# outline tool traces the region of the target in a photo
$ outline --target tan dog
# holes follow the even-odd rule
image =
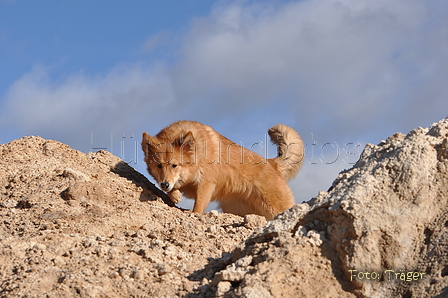
[[[268,131],[272,142],[278,146],[278,156],[271,159],[266,159],[255,153],[240,146],[221,135],[208,126],[192,121],[178,121],[165,128],[153,138],[144,131],[142,144],[148,171],[155,179],[163,191],[167,192],[173,202],[178,203],[181,199],[181,192],[187,197],[195,200],[193,212],[203,213],[210,202],[215,200],[219,202],[223,211],[239,215],[256,214],[264,216],[270,220],[279,213],[293,206],[294,198],[287,182],[296,175],[303,161],[304,148],[302,140],[295,130],[283,124],[276,125]]]

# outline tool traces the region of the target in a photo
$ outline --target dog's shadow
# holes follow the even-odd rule
[[[119,161],[111,170],[112,172],[120,176],[129,180],[136,185],[142,188],[143,190],[140,195],[140,201],[152,201],[157,199],[156,197],[161,198],[165,203],[171,207],[175,207],[175,204],[171,200],[168,195],[159,189],[144,176],[124,161]]]

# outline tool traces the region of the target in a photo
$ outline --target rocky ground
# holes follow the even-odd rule
[[[419,128],[406,135],[398,133],[377,145],[368,144],[355,167],[340,173],[327,192],[323,192],[308,202],[296,205],[268,223],[261,217],[253,215],[242,217],[214,212],[200,215],[177,208],[143,176],[116,157],[105,151],[84,154],[58,142],[35,137],[26,137],[0,146],[0,297],[403,297],[448,297],[448,118],[425,129]]]

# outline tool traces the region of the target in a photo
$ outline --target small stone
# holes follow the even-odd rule
[[[87,181],[90,180],[86,175],[78,171],[74,170],[70,168],[67,168],[63,170],[62,176],[67,178],[71,178],[75,180]]]
[[[55,211],[51,212],[48,212],[41,215],[41,219],[46,220],[54,220],[64,218],[67,216],[65,212],[61,211]]]
[[[260,285],[254,287],[248,286],[244,287],[242,290],[242,297],[249,298],[268,298],[272,297],[270,293]]]
[[[244,216],[244,223],[245,227],[252,229],[256,228],[257,227],[265,225],[267,222],[265,217],[253,214],[249,214]]]
[[[131,270],[127,268],[122,268],[119,270],[119,274],[121,277],[126,279],[130,277],[131,273]]]
[[[307,229],[303,226],[299,226],[294,236],[297,237],[301,237],[307,234],[308,233]]]
[[[158,271],[158,274],[161,275],[161,276],[171,272],[172,271],[170,267],[166,264],[162,263],[157,263],[159,264],[155,264],[157,265],[155,266]]]
[[[78,201],[71,199],[70,198],[67,202],[68,205],[72,207],[78,207],[80,205]]]
[[[134,272],[133,277],[134,279],[139,280],[143,280],[145,278],[145,274],[143,270],[139,269],[136,269]]]
[[[245,267],[249,266],[252,262],[253,261],[253,257],[250,255],[244,257],[240,259],[238,259],[235,263],[236,267]]]
[[[1,207],[2,206],[6,208],[15,208],[18,204],[18,202],[16,200],[12,199],[8,199],[4,201],[1,203]]]
[[[118,272],[115,271],[113,272],[110,274],[109,273],[109,278],[114,279],[118,278],[120,275]]]
[[[37,195],[33,194],[32,194],[18,203],[18,207],[21,208],[25,208],[27,209],[32,207],[38,204],[40,198]]]
[[[225,281],[238,282],[243,280],[248,270],[241,269],[237,269],[230,267],[216,274],[215,277],[218,280]]]
[[[320,246],[323,242],[321,238],[321,235],[317,232],[313,230],[309,230],[311,231],[308,231],[307,235],[309,238],[309,242],[314,246]]]
[[[225,293],[229,291],[232,287],[231,283],[228,281],[222,281],[218,283],[216,292],[216,296],[219,297],[224,296]]]

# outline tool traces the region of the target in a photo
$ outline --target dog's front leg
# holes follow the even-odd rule
[[[199,186],[195,200],[193,211],[202,214],[204,213],[207,207],[211,200],[213,192],[215,188],[215,185],[211,183],[207,183],[209,184],[201,185]]]
[[[174,204],[177,204],[181,202],[182,198],[182,194],[178,189],[174,189],[167,193],[169,196],[171,200]]]

